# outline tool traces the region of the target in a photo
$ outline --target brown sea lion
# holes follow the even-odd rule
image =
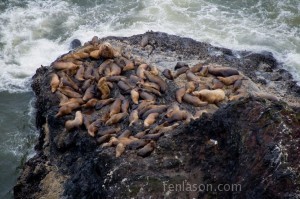
[[[173,75],[171,71],[172,70],[166,69],[161,73],[167,78],[167,79],[172,80],[174,79]]]
[[[112,62],[112,64],[111,62],[109,66],[110,68],[110,72],[109,76],[115,76],[115,75],[119,76],[120,75],[122,71],[120,67],[116,64]]]
[[[143,91],[142,92],[141,91],[139,95],[142,99],[146,100],[155,101],[156,99],[157,98],[153,95],[147,92]]]
[[[94,81],[95,80],[89,79],[87,81],[86,79],[81,87],[81,91],[84,92],[85,92],[87,88],[89,88]]]
[[[95,109],[98,110],[105,106],[110,104],[114,102],[115,100],[113,98],[109,98],[109,99],[98,100],[95,106]]]
[[[144,126],[147,127],[148,127],[154,123],[155,123],[156,119],[159,115],[159,113],[150,113],[146,118],[144,121]]]
[[[122,100],[120,98],[116,98],[112,105],[111,104],[109,116],[111,117],[111,116],[115,114],[120,113],[121,109]]]
[[[168,106],[166,105],[155,105],[153,106],[152,106],[150,110],[146,111],[142,116],[142,118],[146,118],[149,114],[153,113],[157,113],[161,114],[165,112],[168,108]]]
[[[93,73],[93,66],[91,64],[85,63],[84,80],[85,79],[94,79],[94,76],[92,75]]]
[[[126,130],[122,132],[121,133],[118,137],[118,139],[121,138],[125,138],[123,137],[129,138],[127,137],[131,136],[131,131],[127,129],[128,130]]]
[[[233,76],[225,77],[217,77],[221,82],[228,86],[234,84],[234,82],[242,78],[240,75],[231,75]]]
[[[74,128],[76,127],[80,127],[83,123],[83,116],[81,112],[82,111],[76,111],[75,116],[76,117],[72,120],[69,120],[65,122],[65,128],[69,131]]]
[[[52,93],[56,92],[56,91],[59,86],[60,82],[59,78],[57,74],[53,73],[51,76],[51,83],[50,81],[51,91]]]
[[[65,103],[70,99],[68,97],[63,94],[59,91],[57,91],[55,92],[58,97],[60,101],[60,104],[58,105],[62,106],[60,105]]]
[[[76,69],[80,66],[77,65],[72,62],[65,62],[61,61],[57,61],[53,63],[52,62],[52,67],[57,70],[71,70]]]
[[[89,99],[84,105],[81,106],[84,108],[91,108],[95,107],[96,103],[97,105],[98,99],[92,98],[93,99]]]
[[[97,143],[100,144],[104,143],[108,141],[109,141],[109,139],[114,135],[110,134],[107,134],[102,136],[98,138],[97,139]]]
[[[212,81],[213,87],[212,85],[212,89],[221,89],[225,86],[224,85],[221,81],[217,79],[213,79]]]
[[[203,66],[199,72],[197,73],[199,76],[206,77],[208,74],[208,67],[207,66]]]
[[[237,91],[239,88],[240,90],[240,88],[242,85],[242,79],[239,79],[235,81],[233,87],[233,92]]]
[[[157,96],[161,96],[162,95],[159,90],[154,89],[156,88],[149,87],[144,85],[142,89],[142,91],[145,91],[146,92],[155,94]]]
[[[130,92],[131,94],[131,98],[134,104],[138,104],[139,97],[139,93],[136,89],[132,89]]]
[[[69,86],[70,87],[77,91],[79,90],[79,88],[77,84],[67,75],[66,74],[63,78],[62,76],[60,83],[61,81],[61,85],[65,86]]]
[[[177,103],[173,103],[172,105],[168,107],[166,114],[167,117],[171,117],[173,113],[180,110],[180,108]]]
[[[208,72],[213,75],[216,76],[228,77],[234,75],[239,75],[239,72],[235,69],[227,67],[210,67],[212,66],[208,67]]]
[[[104,129],[99,129],[97,135],[104,136],[102,135],[112,134],[116,134],[122,129],[120,127],[114,128],[110,128],[112,127]]]
[[[186,72],[186,77],[188,81],[200,82],[200,78],[194,74],[194,73],[189,70]]]
[[[114,61],[112,59],[108,59],[106,60],[101,64],[100,65],[98,68],[98,71],[100,75],[104,74],[105,69],[108,67],[109,67],[109,65]]]
[[[95,137],[96,133],[98,130],[99,126],[101,126],[102,122],[102,120],[101,119],[97,119],[97,120],[93,122],[88,126],[87,131],[88,129],[88,134],[93,137]]]
[[[104,124],[109,125],[115,124],[117,123],[123,119],[129,114],[127,113],[120,113],[112,115],[110,119],[106,121],[106,123]]]
[[[56,89],[58,90],[62,93],[68,97],[73,98],[81,98],[82,96],[82,95],[76,92],[71,88],[67,86],[62,86]]]
[[[95,96],[95,85],[91,85],[88,89],[86,89],[85,93],[82,99],[85,101],[87,101],[91,99]]]
[[[106,82],[106,78],[104,77],[102,77],[98,82],[97,87],[101,93],[102,95],[101,94],[101,99],[107,99],[109,97],[110,93],[110,89],[107,84]]]
[[[135,75],[130,75],[129,80],[132,84],[138,84],[138,82],[144,83],[144,80]]]
[[[129,126],[131,126],[136,123],[138,122],[139,118],[138,110],[136,109],[132,111],[131,112],[129,118],[129,122],[130,122]]]
[[[159,72],[158,68],[154,65],[149,65],[150,70],[149,71],[150,73],[156,76],[160,73]]]
[[[194,95],[199,97],[200,99],[209,103],[217,103],[224,100],[225,98],[225,92],[221,89],[212,90],[204,89],[205,90],[198,91],[194,91],[193,94]]]
[[[59,117],[69,114],[74,110],[80,107],[80,103],[76,102],[72,102],[74,103],[70,103],[64,106],[61,106],[58,112],[55,116],[55,117]]]
[[[147,71],[144,72],[144,73],[148,80],[151,82],[157,83],[160,87],[160,91],[164,93],[167,89],[167,85],[166,83],[161,77],[157,76],[154,75]]]
[[[189,69],[189,67],[183,67],[179,69],[173,74],[173,77],[174,79],[178,77],[182,74],[186,73]]]
[[[202,106],[208,105],[207,104],[207,102],[202,101],[197,97],[186,93],[183,97],[183,101],[185,101],[187,103],[192,104],[192,105],[197,107]]]
[[[160,90],[160,86],[158,84],[151,82],[145,81],[143,82],[138,82],[137,84],[141,87],[148,87],[153,88],[157,90]]]
[[[177,62],[174,68],[174,70],[177,70],[184,67],[188,68],[189,66],[187,63],[183,62],[179,61],[181,62]]]
[[[191,72],[195,73],[200,72],[202,68],[204,65],[203,63],[199,63],[197,64],[192,67],[191,67],[190,71],[191,69]]]
[[[257,92],[253,94],[255,95],[254,96],[265,99],[276,102],[276,101],[280,101],[279,100],[275,95],[267,93],[261,92]]]
[[[178,124],[180,123],[174,123],[173,125],[169,126],[161,127],[163,128],[159,129],[158,133],[165,133],[173,130],[180,125]]]
[[[120,53],[115,50],[111,45],[111,44],[107,42],[103,42],[105,43],[100,44],[99,51],[100,49],[99,56],[107,59],[111,59],[120,55]]]
[[[150,129],[145,129],[147,130],[139,132],[135,135],[133,136],[139,139],[143,139],[141,138],[146,135],[146,134],[149,130]]]
[[[154,149],[156,144],[155,143],[154,141],[150,141],[149,143],[142,148],[138,150],[137,155],[143,157],[145,157],[151,154]]]
[[[178,103],[182,103],[182,99],[186,92],[186,91],[185,87],[184,87],[177,89],[175,93],[175,97]]]
[[[151,133],[153,134],[148,134],[143,136],[142,139],[147,140],[153,140],[157,141],[163,134],[164,133]]]
[[[189,94],[194,91],[196,87],[195,83],[196,82],[190,81],[186,83],[185,86],[185,92]]]
[[[136,75],[140,78],[142,79],[146,79],[145,74],[144,74],[146,70],[148,67],[148,65],[146,64],[142,64],[140,65],[139,65],[136,71]]]
[[[124,112],[128,113],[128,109],[130,104],[128,100],[126,99],[124,99],[122,100],[121,111]]]
[[[84,80],[85,67],[82,65],[80,65],[79,68],[76,73],[75,78],[76,79],[79,81],[84,81],[85,79]]]
[[[188,116],[187,111],[183,110],[177,110],[179,111],[174,111],[170,117],[165,120],[170,123],[171,123],[175,121],[179,121],[186,120]]]
[[[130,93],[132,88],[131,87],[127,82],[128,81],[124,81],[124,79],[119,81],[118,82],[117,84],[120,89],[125,93]]]
[[[143,147],[151,141],[140,139],[136,140],[135,140],[130,143],[125,147],[131,150],[135,150],[140,148]]]
[[[117,82],[125,78],[123,77],[125,76],[115,75],[117,76],[112,76],[106,77],[106,80],[110,82]]]
[[[82,104],[85,102],[80,98],[71,98],[67,100],[68,101],[62,102],[59,104],[60,107],[63,106],[73,103],[77,103]]]

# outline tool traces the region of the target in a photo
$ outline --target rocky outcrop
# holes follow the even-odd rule
[[[101,39],[120,47],[137,59],[142,59],[150,63],[154,63],[164,68],[173,68],[179,60],[190,64],[194,64],[200,61],[236,68],[250,78],[251,88],[267,92],[282,100],[276,102],[252,96],[224,104],[214,113],[205,114],[200,118],[186,125],[182,125],[172,131],[167,133],[157,141],[155,151],[149,156],[144,158],[136,155],[135,151],[128,151],[120,157],[116,158],[114,148],[101,148],[94,137],[87,136],[86,130],[82,128],[70,133],[63,131],[65,120],[57,120],[55,116],[59,99],[50,94],[49,74],[52,70],[48,67],[40,67],[33,79],[32,87],[36,95],[36,124],[41,133],[36,148],[36,155],[26,163],[14,191],[15,198],[163,198],[300,198],[299,175],[300,117],[299,113],[300,107],[299,88],[288,72],[281,68],[279,64],[270,53],[238,52],[223,48],[219,48],[187,38],[182,38],[157,32],[149,32],[142,35],[136,35],[128,38],[110,37]],[[141,47],[141,41],[147,34],[147,45]]]

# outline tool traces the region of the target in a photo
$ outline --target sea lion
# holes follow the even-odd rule
[[[208,67],[208,72],[213,75],[216,76],[228,77],[234,75],[239,75],[239,72],[235,69],[227,67],[217,67],[219,68],[211,67],[212,66]]]
[[[131,135],[131,131],[127,129],[128,130],[123,131],[118,137],[118,139],[126,137],[127,138]]]
[[[173,103],[170,107],[168,107],[166,114],[167,117],[171,117],[174,112],[175,114],[175,112],[180,110],[180,108],[177,103]]]
[[[143,147],[151,141],[140,139],[136,140],[135,140],[130,143],[125,147],[131,150],[135,150],[140,148]]]
[[[148,127],[154,123],[155,123],[156,119],[159,115],[159,113],[150,113],[146,118],[144,121],[144,126],[147,127]]]
[[[174,70],[177,70],[181,68],[186,67],[188,68],[189,67],[187,63],[183,62],[179,61],[181,62],[177,62],[174,68]]]
[[[207,114],[208,113],[207,110],[199,110],[195,113],[194,118],[196,119],[200,118],[203,114]]]
[[[131,94],[131,98],[134,104],[138,104],[139,97],[139,93],[136,89],[132,89],[130,92]]]
[[[234,82],[242,78],[240,75],[231,75],[233,76],[225,77],[217,77],[221,82],[228,86],[234,84]]]
[[[254,96],[265,99],[276,102],[277,101],[279,101],[279,99],[274,95],[267,93],[261,92],[257,92],[253,94],[255,95]]]
[[[188,116],[187,111],[183,110],[176,110],[178,111],[174,111],[170,117],[165,120],[169,123],[171,123],[175,121],[179,121],[186,120]]]
[[[55,116],[55,117],[59,117],[69,114],[74,110],[80,107],[80,103],[76,102],[74,102],[63,106],[61,106],[58,112]]]
[[[73,58],[77,60],[89,58],[90,57],[89,53],[83,52],[76,52],[74,53],[69,54],[63,57],[66,58]]]
[[[178,103],[182,103],[182,99],[186,92],[186,91],[185,87],[184,87],[177,89],[175,93],[175,97]]]
[[[120,157],[123,153],[125,150],[125,145],[122,143],[118,143],[116,147],[116,157]]]
[[[89,54],[90,57],[95,59],[99,59],[100,57],[100,50],[98,49],[94,49],[96,50],[91,51]]]
[[[94,79],[94,76],[92,75],[93,71],[93,66],[90,64],[85,63],[84,80],[85,79]]]
[[[159,129],[158,133],[165,133],[173,130],[180,125],[178,124],[180,123],[174,123],[173,125],[169,126],[163,127],[160,129]]]
[[[112,47],[110,43],[106,42],[105,42],[101,44],[100,43],[99,51],[100,49],[99,56],[107,59],[111,59],[115,57],[119,56],[119,53]]]
[[[186,93],[185,95],[184,93],[183,100],[184,101],[187,103],[192,104],[192,105],[197,107],[202,106],[208,105],[207,104],[207,102],[202,101],[197,97]],[[195,92],[194,90],[193,94]]]
[[[109,147],[117,145],[119,142],[119,140],[115,137],[111,137],[109,141],[110,142],[104,143],[101,145],[102,148],[107,147]]]
[[[101,94],[101,99],[107,99],[109,97],[110,93],[110,89],[107,84],[106,82],[106,78],[104,77],[102,77],[98,82],[97,87],[101,93],[102,95]]]
[[[62,77],[60,83],[61,81],[61,85],[66,86],[68,86],[72,88],[77,91],[79,90],[79,88],[77,84],[67,75],[64,75],[64,77]]]
[[[124,77],[124,76],[117,75],[115,76],[110,76],[106,77],[106,80],[110,82],[117,82],[125,78]]]
[[[141,138],[146,135],[146,134],[149,130],[150,129],[146,129],[147,130],[139,132],[133,136],[137,138],[139,139],[143,139]]]
[[[156,76],[160,73],[159,72],[158,68],[154,65],[149,65],[150,70],[149,71],[150,73]]]
[[[174,79],[173,75],[171,71],[172,70],[166,69],[161,73],[167,78],[167,79],[172,80]]]
[[[117,76],[121,74],[122,70],[121,69],[118,65],[113,62],[111,62],[109,66],[110,70],[110,74],[107,76],[113,76],[117,75]]]
[[[139,113],[149,106],[154,104],[155,102],[154,101],[146,100],[142,100],[140,104],[138,105],[137,109]]]
[[[207,66],[203,66],[199,72],[198,73],[199,76],[206,77],[208,74],[208,67]]]
[[[188,81],[200,82],[200,78],[194,74],[194,73],[189,70],[187,71],[186,72],[186,77]]]
[[[224,85],[221,81],[217,79],[213,79],[212,81],[213,87],[212,85],[212,89],[221,89],[225,86]]]
[[[88,45],[83,47],[82,47],[77,50],[78,54],[80,52],[91,53],[93,51],[98,49],[98,47],[96,47],[93,45]]]
[[[81,98],[82,96],[82,95],[76,92],[71,88],[67,86],[62,86],[56,89],[58,90],[62,93],[68,97],[73,98]]]
[[[142,64],[140,65],[139,65],[136,71],[136,75],[140,78],[142,79],[146,79],[145,74],[144,74],[148,66],[147,64]]]
[[[239,88],[240,90],[240,88],[242,85],[242,79],[239,79],[235,81],[233,87],[233,92],[237,91]]]
[[[201,71],[201,70],[204,65],[203,63],[199,63],[197,64],[192,67],[191,66],[191,70],[190,68],[191,72],[196,73],[200,71]]]
[[[141,92],[139,93],[141,94],[139,94],[141,98],[143,98],[145,100],[155,101],[156,99],[157,98],[153,95],[147,92],[143,91]]]
[[[125,79],[118,81],[117,86],[118,84],[118,86],[124,93],[128,93],[131,92],[131,88],[132,89],[129,84],[125,81],[123,80]]]
[[[63,106],[73,103],[79,103],[80,105],[84,103],[84,101],[80,98],[71,98],[66,101],[62,103],[62,101],[59,105],[60,107]]]
[[[121,109],[122,100],[120,98],[116,98],[112,105],[111,104],[109,116],[111,117],[111,116],[115,114],[120,113]]]
[[[56,92],[56,91],[59,86],[60,82],[59,78],[57,74],[53,73],[51,76],[51,83],[50,81],[51,91],[52,93]]]
[[[155,143],[154,141],[150,141],[149,143],[142,148],[138,150],[137,155],[143,157],[145,157],[151,154],[155,147]]]
[[[62,106],[60,105],[65,103],[70,99],[59,91],[57,91],[55,92],[58,97],[60,101],[59,107],[60,106]]]
[[[146,92],[155,94],[157,96],[161,96],[162,95],[159,90],[154,89],[156,88],[149,87],[144,85],[142,89],[142,91],[145,91]]]
[[[158,84],[151,82],[146,81],[142,82],[138,82],[137,84],[140,86],[145,88],[146,87],[153,88],[159,91],[160,90],[160,86]]]
[[[100,77],[99,73],[98,72],[98,68],[93,68],[92,73],[93,78],[91,78],[97,81],[99,81]]]
[[[81,87],[81,91],[83,92],[87,91],[85,90],[90,87],[94,81],[95,80],[89,79],[87,81],[86,79]]]
[[[91,85],[88,89],[86,89],[85,93],[82,99],[85,101],[87,101],[91,99],[95,96],[95,85]]]
[[[144,80],[143,79],[138,77],[139,76],[134,75],[130,75],[129,80],[132,84],[144,83]]]
[[[129,114],[127,113],[120,113],[112,115],[110,119],[106,121],[106,123],[104,124],[109,125],[115,124],[117,123],[123,119]]]
[[[75,116],[76,117],[72,120],[69,120],[65,122],[65,127],[67,130],[68,131],[69,131],[74,128],[77,127],[81,126],[83,123],[83,116],[81,112],[82,111],[76,111]]]
[[[72,62],[65,62],[61,61],[57,61],[53,63],[52,62],[52,67],[57,70],[71,70],[76,69],[80,66],[77,65]]]
[[[94,36],[90,42],[92,45],[97,45],[99,42],[99,38],[96,36]]]
[[[116,134],[122,129],[119,127],[115,128],[113,128],[99,129],[97,134],[101,136],[109,134]]]
[[[106,60],[101,64],[100,65],[98,68],[98,71],[100,75],[104,74],[104,70],[108,67],[109,67],[109,65],[114,61],[112,59],[108,59]]]
[[[91,108],[95,107],[96,103],[97,105],[98,99],[92,98],[93,99],[89,99],[84,105],[81,106],[84,108]]]
[[[85,80],[84,77],[85,69],[83,65],[80,65],[79,68],[76,73],[75,78],[76,79],[79,81],[84,81]]]
[[[147,140],[153,140],[157,141],[163,134],[164,133],[154,133],[152,134],[148,134],[142,137],[142,139]]]
[[[148,80],[151,82],[157,83],[160,87],[160,91],[164,93],[167,89],[167,85],[166,83],[161,77],[157,76],[154,75],[147,71],[144,71],[144,73]]]
[[[138,122],[139,118],[138,110],[137,109],[133,110],[130,114],[129,119],[130,124],[128,125],[131,126],[136,123]]]
[[[109,141],[109,139],[114,135],[110,134],[107,134],[102,136],[98,138],[97,139],[97,143],[100,144],[104,143],[108,141]]]
[[[122,59],[124,60],[125,64],[125,65],[122,69],[122,71],[127,71],[136,69],[135,68],[134,63],[130,60],[127,59],[123,57]]]
[[[156,105],[152,106],[150,110],[146,111],[142,116],[142,118],[146,118],[149,114],[153,113],[157,113],[161,114],[167,110],[168,106],[166,105]]]
[[[196,82],[190,81],[186,83],[185,86],[185,92],[189,94],[194,91],[196,87],[195,83]]]
[[[108,98],[110,99],[98,100],[95,106],[95,109],[98,110],[105,106],[110,104],[114,102],[115,100],[112,98]]]
[[[198,91],[194,91],[193,94],[194,95],[199,97],[200,99],[209,103],[217,103],[224,100],[225,98],[225,92],[221,89],[212,90],[204,89],[205,90]]]
[[[126,99],[124,99],[122,100],[121,111],[124,112],[128,113],[128,109],[130,104],[128,100]]]
[[[173,77],[174,79],[178,77],[182,74],[186,73],[189,69],[189,67],[183,67],[179,69],[174,73],[176,74],[173,74]]]
[[[87,131],[88,129],[88,134],[93,137],[95,137],[96,132],[97,132],[99,127],[102,123],[102,120],[101,119],[97,119],[97,120],[93,122],[88,126]]]

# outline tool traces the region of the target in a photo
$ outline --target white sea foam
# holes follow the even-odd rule
[[[294,76],[299,80],[300,62],[299,58],[300,50],[300,34],[297,10],[300,4],[292,0],[276,1],[267,3],[261,0],[256,0],[244,2],[236,1],[224,3],[218,0],[206,1],[182,0],[168,0],[164,1],[154,0],[117,1],[104,3],[88,1],[85,6],[76,4],[69,0],[47,0],[43,1],[33,0],[28,0],[26,6],[20,7],[11,7],[0,14],[0,33],[1,37],[0,60],[0,91],[20,92],[28,90],[28,81],[40,65],[49,65],[57,56],[68,51],[69,44],[73,39],[77,38],[84,42],[89,40],[95,35],[102,37],[111,35],[116,36],[128,36],[143,33],[148,30],[161,31],[186,37],[190,37],[199,41],[209,42],[214,45],[241,50],[252,50],[258,52],[264,50],[271,51],[280,61],[284,62],[285,67],[293,72]]]

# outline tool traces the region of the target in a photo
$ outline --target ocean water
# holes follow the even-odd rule
[[[192,38],[199,41],[208,42],[214,45],[240,50],[250,50],[258,52],[264,50],[271,51],[287,70],[292,72],[295,79],[300,80],[300,0],[167,0],[163,1],[157,0],[85,0],[1,0],[0,5],[0,132],[0,198],[12,198],[12,188],[20,171],[20,167],[25,160],[32,156],[33,148],[37,135],[34,125],[32,102],[35,98],[30,88],[30,80],[36,69],[42,65],[49,65],[57,56],[68,51],[70,42],[76,38],[84,42],[89,40],[95,35],[102,37],[111,35],[116,36],[128,36],[143,33],[149,30],[160,31]]]

